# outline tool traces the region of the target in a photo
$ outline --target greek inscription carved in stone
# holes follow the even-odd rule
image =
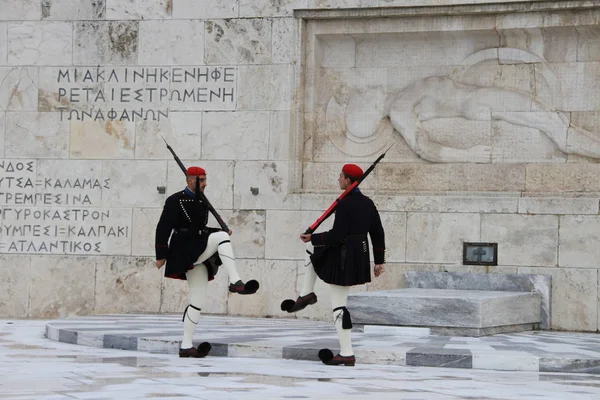
[[[145,120],[160,121],[169,117],[170,104],[175,103],[209,104],[218,108],[219,104],[227,108],[235,104],[235,67],[209,67],[140,67],[80,69],[76,68],[59,68],[56,74],[56,81],[59,85],[56,96],[61,120],[94,121],[136,121]]]
[[[130,218],[119,218],[118,211],[99,208],[100,194],[111,189],[111,180],[108,178],[48,176],[38,176],[37,171],[37,162],[32,160],[0,160],[0,247],[0,253],[94,254],[104,253],[107,245],[128,239],[131,233]]]

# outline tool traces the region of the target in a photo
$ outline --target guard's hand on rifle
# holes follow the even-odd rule
[[[162,260],[156,260],[155,264],[158,269],[159,269],[164,265],[166,261],[165,259],[160,259]]]
[[[311,241],[311,234],[304,234],[304,233],[300,235],[300,239],[305,243],[307,243]]]
[[[383,264],[377,264],[376,266],[375,264],[374,271],[375,277],[377,277],[383,273],[384,271],[384,269]]]
[[[229,236],[233,235],[232,234],[232,230],[229,230],[228,233]]]

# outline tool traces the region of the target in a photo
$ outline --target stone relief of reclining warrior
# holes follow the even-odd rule
[[[398,132],[414,152],[423,159],[432,162],[464,162],[491,163],[492,146],[478,145],[468,148],[455,148],[439,144],[432,140],[423,122],[437,118],[461,117],[468,120],[486,121],[499,120],[520,126],[537,129],[546,135],[565,153],[595,158],[600,158],[600,140],[591,133],[579,128],[571,126],[569,120],[564,114],[552,110],[528,95],[514,90],[491,87],[484,87],[458,82],[448,77],[434,76],[417,81],[401,91],[383,98],[383,90],[374,89],[361,94],[353,89],[349,94],[344,114],[344,121],[347,131],[355,137],[364,138],[373,135],[388,117],[394,130]],[[332,103],[337,101],[334,95],[330,100],[328,107],[328,120]],[[567,133],[571,137],[567,145]],[[398,140],[397,135],[392,135]]]

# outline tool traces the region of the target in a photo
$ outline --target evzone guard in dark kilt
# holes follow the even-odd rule
[[[282,310],[292,313],[302,310],[309,305],[315,304],[317,299],[314,289],[317,276],[330,286],[334,322],[339,340],[340,352],[336,355],[329,349],[322,349],[319,353],[319,357],[323,363],[330,365],[338,365],[355,366],[355,358],[351,343],[351,333],[352,323],[350,313],[346,307],[349,290],[351,286],[363,284],[371,281],[370,264],[370,256],[367,233],[370,237],[373,250],[374,274],[376,278],[384,272],[385,254],[385,242],[384,231],[378,211],[372,200],[355,187],[339,203],[335,211],[335,217],[332,229],[326,232],[300,235],[300,239],[307,244],[306,255],[306,271],[303,286],[297,300],[284,300],[281,305]],[[354,164],[345,164],[338,179],[340,189],[345,190],[355,181],[363,175],[362,169]]]
[[[189,304],[183,313],[184,331],[179,353],[179,357],[206,357],[212,346],[206,342],[201,343],[197,348],[193,347],[192,338],[200,317],[208,282],[213,279],[221,265],[226,269],[230,283],[229,292],[245,295],[255,293],[260,285],[255,279],[244,283],[241,279],[236,268],[235,259],[230,239],[231,231],[226,232],[218,228],[207,228],[209,209],[200,199],[196,199],[196,187],[203,192],[207,184],[205,169],[194,166],[187,169],[187,187],[169,196],[166,201],[156,229],[155,245],[156,251],[156,267],[161,268],[166,262],[165,277],[174,279],[187,280],[189,289]]]

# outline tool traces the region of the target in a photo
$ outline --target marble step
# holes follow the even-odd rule
[[[536,292],[519,292],[472,290],[404,288],[394,290],[354,293],[348,296],[348,307],[351,312],[353,323],[360,325],[373,325],[419,327],[429,327],[432,334],[464,336],[480,336],[499,333],[523,331],[537,329],[541,320],[541,295]]]
[[[390,325],[365,325],[363,328],[363,333],[366,335],[380,335],[401,336],[422,337],[426,336],[430,336],[431,332],[431,328],[417,327],[389,326]]]
[[[405,287],[410,288],[473,290],[521,292],[537,292],[541,294],[542,309],[540,329],[551,329],[551,304],[552,278],[550,275],[534,274],[516,274],[452,272],[414,271],[408,271],[405,276]]]

